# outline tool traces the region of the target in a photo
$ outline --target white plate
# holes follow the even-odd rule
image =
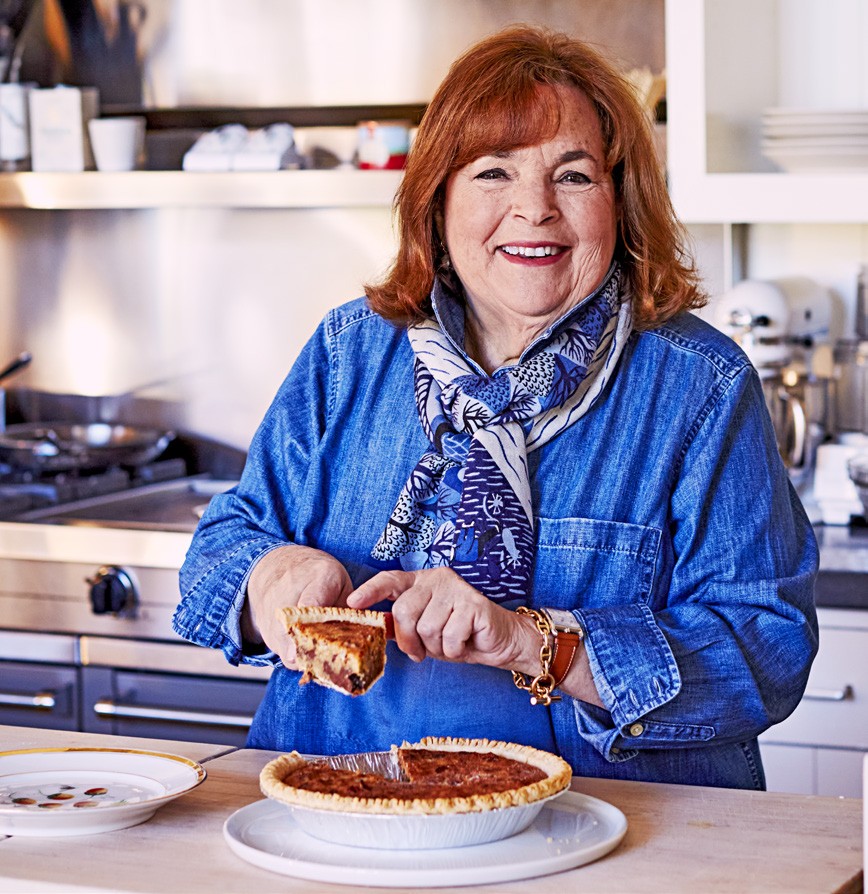
[[[324,842],[303,833],[289,808],[266,798],[238,810],[224,824],[224,836],[231,850],[247,862],[276,873],[311,880],[359,886],[404,887],[429,887],[486,884],[536,877],[581,866],[607,854],[620,843],[628,826],[623,812],[604,801],[568,791],[545,805],[529,828],[509,838],[485,844],[442,850],[375,850]]]
[[[785,170],[793,172],[821,173],[825,172],[836,173],[859,172],[868,171],[868,148],[860,150],[849,148],[840,149],[830,148],[823,149],[807,148],[773,148],[765,145],[762,150],[764,155]]]
[[[765,109],[762,114],[763,121],[767,121],[801,123],[859,123],[868,121],[868,109],[833,109],[825,110],[786,108],[778,107]]]
[[[868,146],[868,131],[863,135],[835,136],[816,136],[782,137],[764,136],[761,145],[761,149],[779,150],[783,151],[809,149],[830,149],[834,151],[857,150],[865,151]]]
[[[0,834],[27,836],[62,836],[83,835],[129,827],[147,821],[160,806],[185,793],[204,781],[207,772],[198,763],[177,755],[131,749],[92,748],[48,748],[0,752]]]

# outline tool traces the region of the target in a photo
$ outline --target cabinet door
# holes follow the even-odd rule
[[[868,750],[868,662],[864,657],[868,652],[868,631],[863,630],[823,627],[820,632],[820,650],[812,668],[805,696],[793,714],[783,722],[774,726],[763,735],[763,740],[770,742]]]
[[[844,749],[832,749],[816,748],[817,784],[816,794],[828,796],[861,798],[863,794],[863,752]]]
[[[243,746],[252,717],[265,692],[266,683],[159,673],[131,672],[106,668],[83,668],[83,727],[85,731]]]
[[[50,729],[77,730],[79,722],[78,713],[78,671],[75,667],[21,662],[0,662],[0,724]]]
[[[804,746],[780,745],[764,742],[760,742],[761,753],[766,776],[767,787],[768,791],[804,794],[815,794],[815,748]]]

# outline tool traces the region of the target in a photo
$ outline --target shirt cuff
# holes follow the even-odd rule
[[[221,650],[231,665],[277,666],[281,662],[275,652],[260,644],[245,643],[241,633],[241,615],[247,596],[247,585],[254,567],[267,553],[285,544],[272,541],[256,540],[246,544],[207,571],[182,599],[173,618],[173,628],[182,637],[198,645]],[[223,577],[211,595],[205,613],[197,606],[198,592],[214,574]],[[225,575],[219,575],[224,566],[233,570]],[[247,569],[242,574],[238,569]]]
[[[578,732],[597,749],[605,759],[614,762],[626,760],[638,754],[638,749],[655,743],[657,747],[671,741],[667,730],[656,729],[661,725],[639,719],[674,698],[681,689],[681,680],[674,654],[659,628],[649,607],[637,604],[607,608],[578,610],[574,612],[585,632],[584,643],[593,677],[606,711],[579,700],[574,701]]]

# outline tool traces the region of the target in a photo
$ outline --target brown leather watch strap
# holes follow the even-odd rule
[[[554,688],[560,685],[567,675],[574,661],[582,637],[575,633],[558,631],[554,639],[554,653],[551,664],[550,673],[554,680]]]

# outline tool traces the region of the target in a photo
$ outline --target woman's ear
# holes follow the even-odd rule
[[[445,223],[443,211],[443,204],[441,199],[434,208],[433,217],[434,231],[435,237],[440,245],[445,249]]]

